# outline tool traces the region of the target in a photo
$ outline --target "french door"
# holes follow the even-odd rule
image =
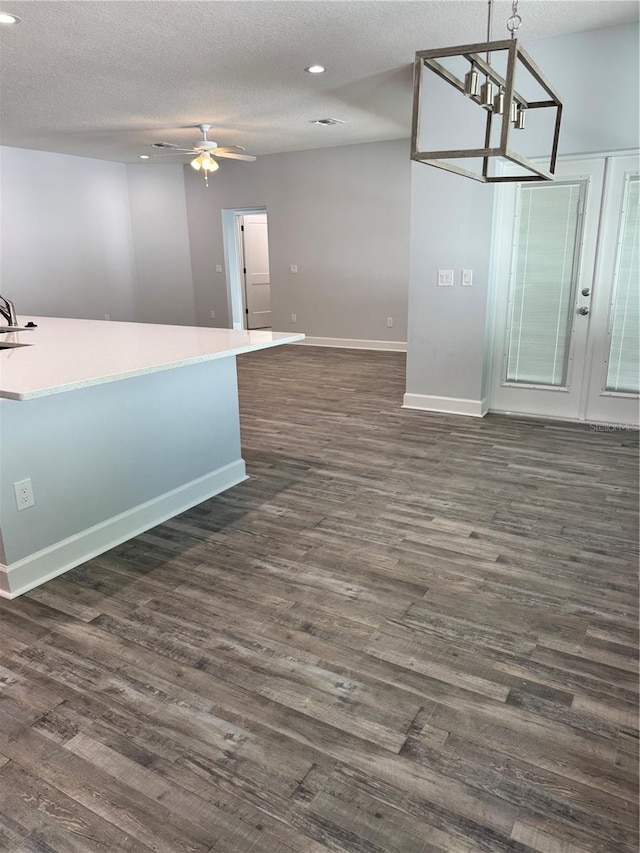
[[[638,253],[639,225],[638,213],[640,180],[638,156],[565,161],[558,165],[555,182],[515,184],[501,187],[495,223],[501,238],[494,262],[497,287],[495,297],[495,334],[489,406],[493,410],[556,418],[620,424],[638,424],[640,310],[639,306],[640,272]]]

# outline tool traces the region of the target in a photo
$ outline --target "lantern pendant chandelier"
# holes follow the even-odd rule
[[[486,183],[513,181],[553,180],[557,155],[562,109],[560,98],[534,62],[517,41],[516,35],[522,21],[518,11],[518,0],[512,0],[512,14],[507,23],[510,39],[491,41],[492,13],[493,0],[488,0],[487,42],[417,52],[415,60],[411,152],[411,159]],[[551,143],[547,162],[544,166],[517,153],[512,146],[520,144],[519,132],[525,129],[528,116],[538,139],[548,136]],[[448,130],[468,136],[476,125],[478,144],[463,148],[459,141],[446,138]],[[451,98],[450,108],[443,114],[442,97]],[[435,133],[438,139],[428,145],[423,138]],[[428,102],[434,94],[441,97],[436,106]]]

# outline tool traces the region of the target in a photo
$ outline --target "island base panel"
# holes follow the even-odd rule
[[[235,357],[230,357],[25,401],[0,400],[0,429],[3,437],[0,464],[0,595],[11,598],[64,572],[246,479],[245,466],[241,456]],[[28,477],[32,482],[36,505],[18,512],[12,484]]]

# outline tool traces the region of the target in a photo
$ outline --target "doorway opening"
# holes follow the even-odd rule
[[[265,207],[232,209],[222,210],[224,248],[227,277],[227,291],[232,327],[236,329],[270,329],[272,325],[267,211]]]

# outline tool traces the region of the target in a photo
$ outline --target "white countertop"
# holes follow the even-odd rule
[[[21,327],[31,319],[38,327],[23,331],[2,333],[0,328],[0,341],[33,345],[0,350],[0,397],[16,400],[25,400],[183,366],[236,355],[304,339],[303,334],[262,331],[247,331],[199,327],[161,325],[137,323],[22,316],[17,319]]]

